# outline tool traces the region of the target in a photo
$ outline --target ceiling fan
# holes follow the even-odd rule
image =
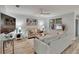
[[[40,14],[44,15],[48,15],[51,14],[48,10],[40,9]]]

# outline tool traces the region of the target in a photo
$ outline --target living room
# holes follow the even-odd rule
[[[40,5],[42,6],[38,5],[0,5],[0,12],[1,10],[0,17],[0,45],[1,45],[0,48],[1,48],[0,51],[1,54],[11,54],[9,53],[14,54],[55,54],[64,53],[65,49],[69,47],[70,46],[72,46],[75,41],[78,37],[78,33],[74,30],[77,29],[77,30],[79,29],[75,28],[75,23],[76,25],[75,20],[78,19],[78,15],[77,13],[79,9],[78,8],[79,6],[66,6],[62,5],[64,6],[58,5]],[[70,51],[66,53],[71,53],[71,51]],[[73,11],[77,10],[76,11],[76,12]],[[77,33],[77,38],[76,36]],[[71,49],[73,50],[72,47]],[[76,51],[75,53],[77,53]],[[73,51],[72,52],[73,54]]]

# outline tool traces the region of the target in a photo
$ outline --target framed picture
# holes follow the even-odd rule
[[[56,18],[56,24],[62,24],[62,18]]]
[[[57,24],[62,24],[62,18],[56,18],[54,19],[50,19],[49,22],[49,28],[53,30],[53,28],[54,30]]]
[[[29,25],[37,25],[38,22],[37,19],[33,19],[27,18],[26,20],[26,24]]]

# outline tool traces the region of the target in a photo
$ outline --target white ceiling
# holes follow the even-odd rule
[[[20,5],[20,7],[18,8],[14,5],[5,5],[6,11],[11,13],[18,14],[28,15],[26,14],[38,16],[49,17],[59,15],[70,12],[77,11],[75,12],[79,13],[79,5]],[[52,14],[45,15],[41,15],[40,13],[40,9],[42,9],[47,12],[51,13]]]

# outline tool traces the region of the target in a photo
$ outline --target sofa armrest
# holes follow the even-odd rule
[[[34,40],[35,52],[39,54],[44,54],[49,53],[49,46],[45,43],[39,40],[40,39],[36,39]]]

